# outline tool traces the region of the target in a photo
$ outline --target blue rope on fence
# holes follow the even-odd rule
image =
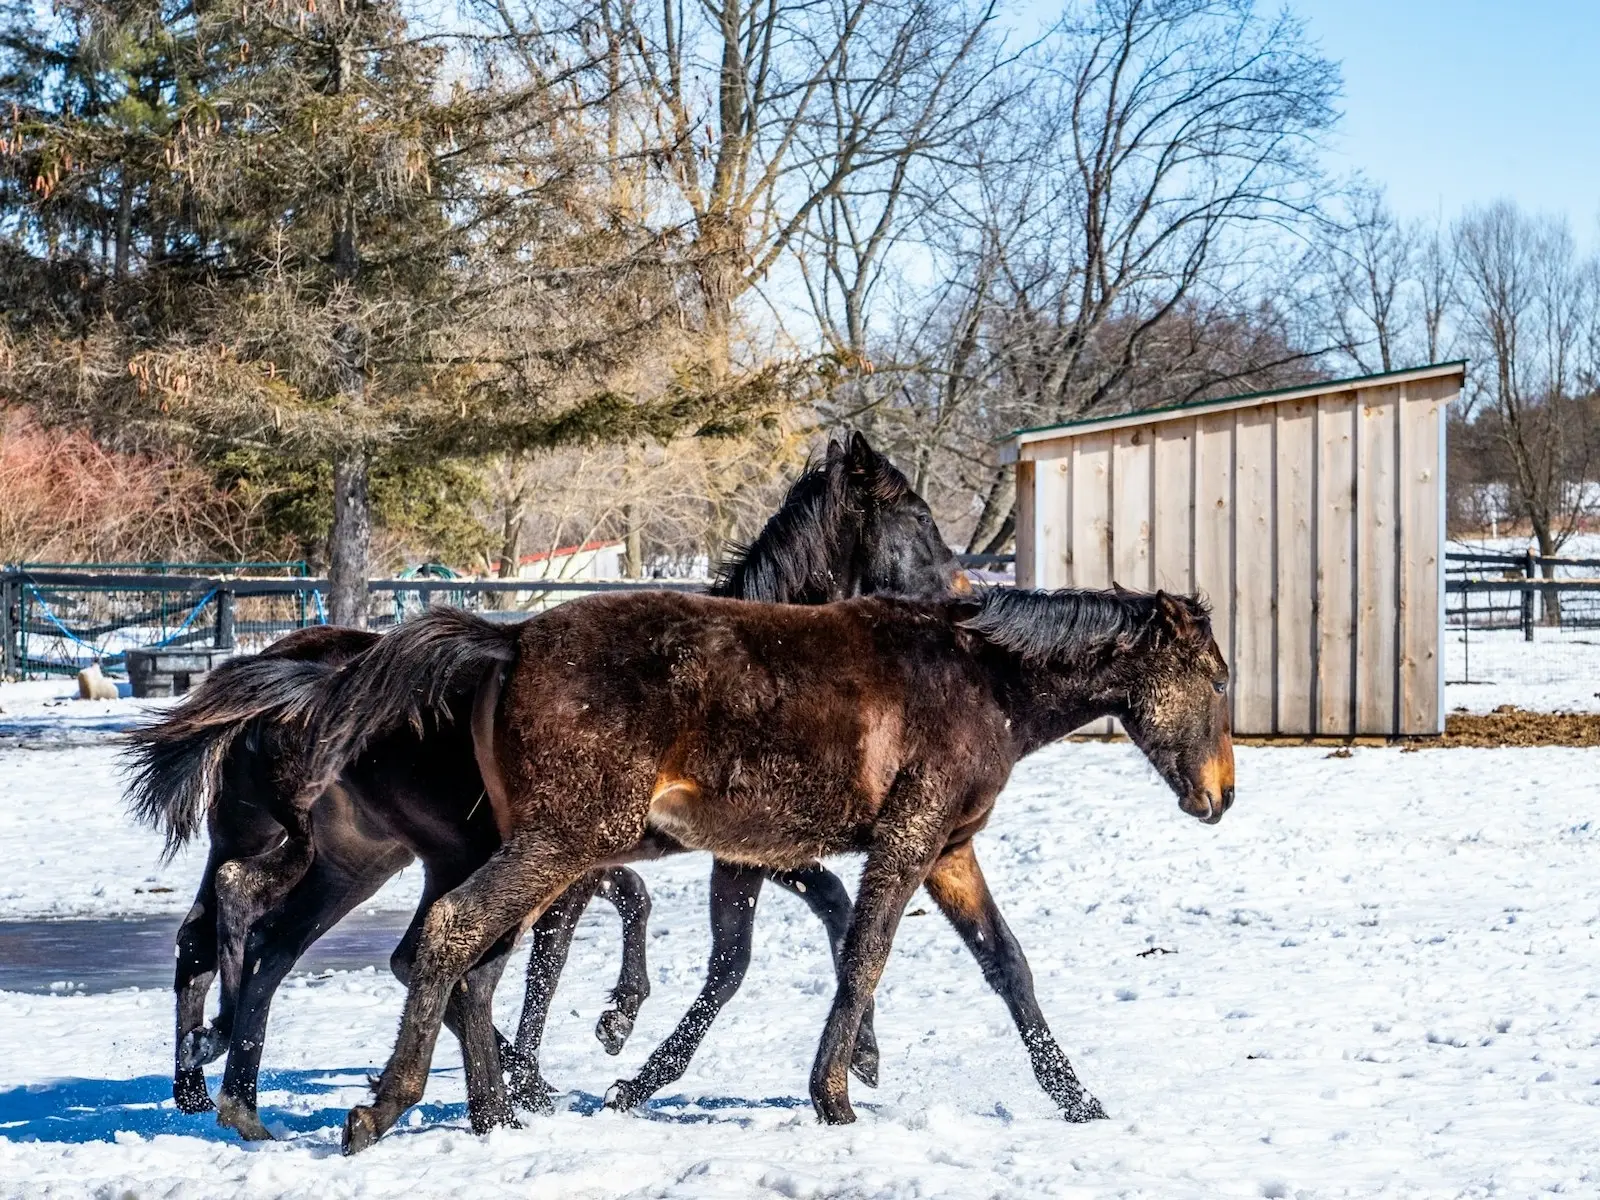
[[[320,591],[312,591],[312,596],[315,602],[315,606],[317,611],[318,624],[325,625],[328,623],[325,609]]]
[[[32,584],[25,584],[39,610],[48,622],[60,631],[61,635],[73,643],[86,649],[97,659],[106,658],[102,648],[84,640],[71,630],[51,609],[36,586]],[[206,606],[217,595],[217,589],[211,589],[199,600],[180,624],[167,637],[135,648],[144,649],[156,649],[172,643],[194,622]]]

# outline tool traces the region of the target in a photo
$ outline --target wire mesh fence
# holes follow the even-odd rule
[[[1530,553],[1515,554],[1457,546],[1446,555],[1445,674],[1453,705],[1480,711],[1507,704],[1538,711],[1597,708],[1600,697],[1600,558],[1545,557]]]
[[[326,622],[327,580],[308,577],[304,562],[268,563],[26,563],[0,569],[0,678],[71,674],[96,661],[109,672],[122,673],[129,651],[193,648],[233,651],[257,651],[288,631]],[[575,598],[604,591],[650,589],[701,591],[710,585],[705,577],[624,581],[609,579],[478,579],[459,576],[432,563],[398,578],[369,580],[367,627],[383,631],[432,606],[451,605],[498,619],[517,620]],[[1010,555],[958,556],[976,580],[996,584],[1010,583],[1013,561]]]

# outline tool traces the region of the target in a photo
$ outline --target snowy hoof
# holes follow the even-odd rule
[[[609,1110],[622,1112],[631,1110],[639,1106],[648,1097],[637,1094],[631,1081],[627,1080],[617,1080],[607,1091],[604,1098],[604,1107]]]
[[[866,1086],[876,1088],[879,1082],[879,1052],[876,1046],[863,1046],[858,1042],[851,1064],[851,1073]]]
[[[539,1075],[537,1071],[527,1072],[518,1070],[513,1073],[508,1083],[510,1097],[514,1104],[528,1111],[547,1116],[555,1111],[552,1097],[556,1089]]]
[[[1083,1123],[1094,1120],[1108,1119],[1107,1114],[1098,1100],[1085,1092],[1080,1098],[1063,1106],[1062,1116],[1065,1120],[1075,1123]]]
[[[180,1069],[187,1070],[197,1069],[215,1061],[227,1051],[228,1042],[211,1026],[189,1031],[180,1042],[177,1058]]]
[[[274,1139],[261,1121],[257,1112],[254,1108],[224,1094],[217,1102],[217,1122],[219,1126],[233,1129],[244,1139],[250,1141],[264,1141]]]
[[[847,1096],[842,1091],[836,1095],[820,1092],[813,1095],[813,1105],[820,1121],[828,1125],[844,1125],[854,1123],[857,1119]]]
[[[500,1102],[484,1106],[480,1111],[469,1111],[469,1122],[475,1134],[484,1135],[498,1128],[521,1128],[509,1103]]]
[[[622,1051],[634,1027],[635,1019],[627,1015],[619,1009],[611,1009],[604,1012],[597,1023],[595,1034],[608,1054],[614,1056]]]
[[[366,1149],[376,1142],[381,1135],[373,1109],[367,1106],[359,1106],[352,1109],[347,1115],[341,1146],[342,1153],[346,1156],[354,1155]]]
[[[195,1114],[212,1111],[215,1107],[208,1093],[205,1079],[203,1073],[197,1069],[182,1070],[174,1077],[173,1095],[176,1105],[180,1111],[189,1114]]]

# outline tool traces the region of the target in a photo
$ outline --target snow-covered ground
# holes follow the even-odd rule
[[[651,864],[653,994],[623,1055],[608,1060],[590,1033],[617,965],[616,919],[601,905],[585,918],[556,1002],[544,1058],[548,1076],[568,1090],[560,1113],[481,1139],[467,1131],[457,1054],[444,1037],[427,1103],[368,1154],[339,1158],[338,1125],[390,1048],[403,992],[384,972],[294,976],[275,1004],[261,1100],[281,1142],[247,1148],[203,1118],[178,1115],[168,1101],[170,998],[163,990],[73,996],[0,993],[0,1196],[623,1196],[1509,1196],[1600,1193],[1600,750],[1367,750],[1331,759],[1326,748],[1239,749],[1239,803],[1218,828],[1193,822],[1127,744],[1070,744],[1046,750],[1021,766],[978,845],[994,890],[1030,955],[1042,1002],[1062,1043],[1112,1118],[1089,1126],[1064,1125],[1034,1081],[1008,1015],[954,935],[921,896],[911,906],[878,997],[883,1087],[852,1086],[860,1121],[847,1129],[816,1125],[806,1094],[807,1073],[833,987],[822,931],[795,899],[773,891],[763,897],[754,967],[686,1077],[642,1114],[596,1112],[607,1084],[636,1070],[699,988],[707,946],[704,860]],[[162,868],[157,838],[123,818],[113,749],[72,735],[0,745],[0,915],[181,913],[201,861],[193,851]],[[43,699],[3,688],[1,722],[49,724]],[[520,956],[497,1002],[503,1029],[515,1025]],[[408,909],[415,881],[404,878],[376,903]],[[120,701],[99,719],[121,721],[134,706]]]

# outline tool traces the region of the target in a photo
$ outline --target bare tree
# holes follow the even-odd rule
[[[1592,395],[1596,367],[1592,357],[1600,272],[1594,260],[1580,257],[1564,221],[1526,215],[1504,200],[1466,215],[1455,228],[1464,336],[1479,367],[1473,374],[1469,401],[1504,452],[1510,490],[1543,555],[1554,555],[1594,508],[1592,489],[1585,488],[1597,460]]]
[[[1346,200],[1346,212],[1325,244],[1331,316],[1341,350],[1362,374],[1391,371],[1396,367],[1413,322],[1418,261],[1418,231],[1402,223],[1389,208],[1380,189],[1359,183]]]

